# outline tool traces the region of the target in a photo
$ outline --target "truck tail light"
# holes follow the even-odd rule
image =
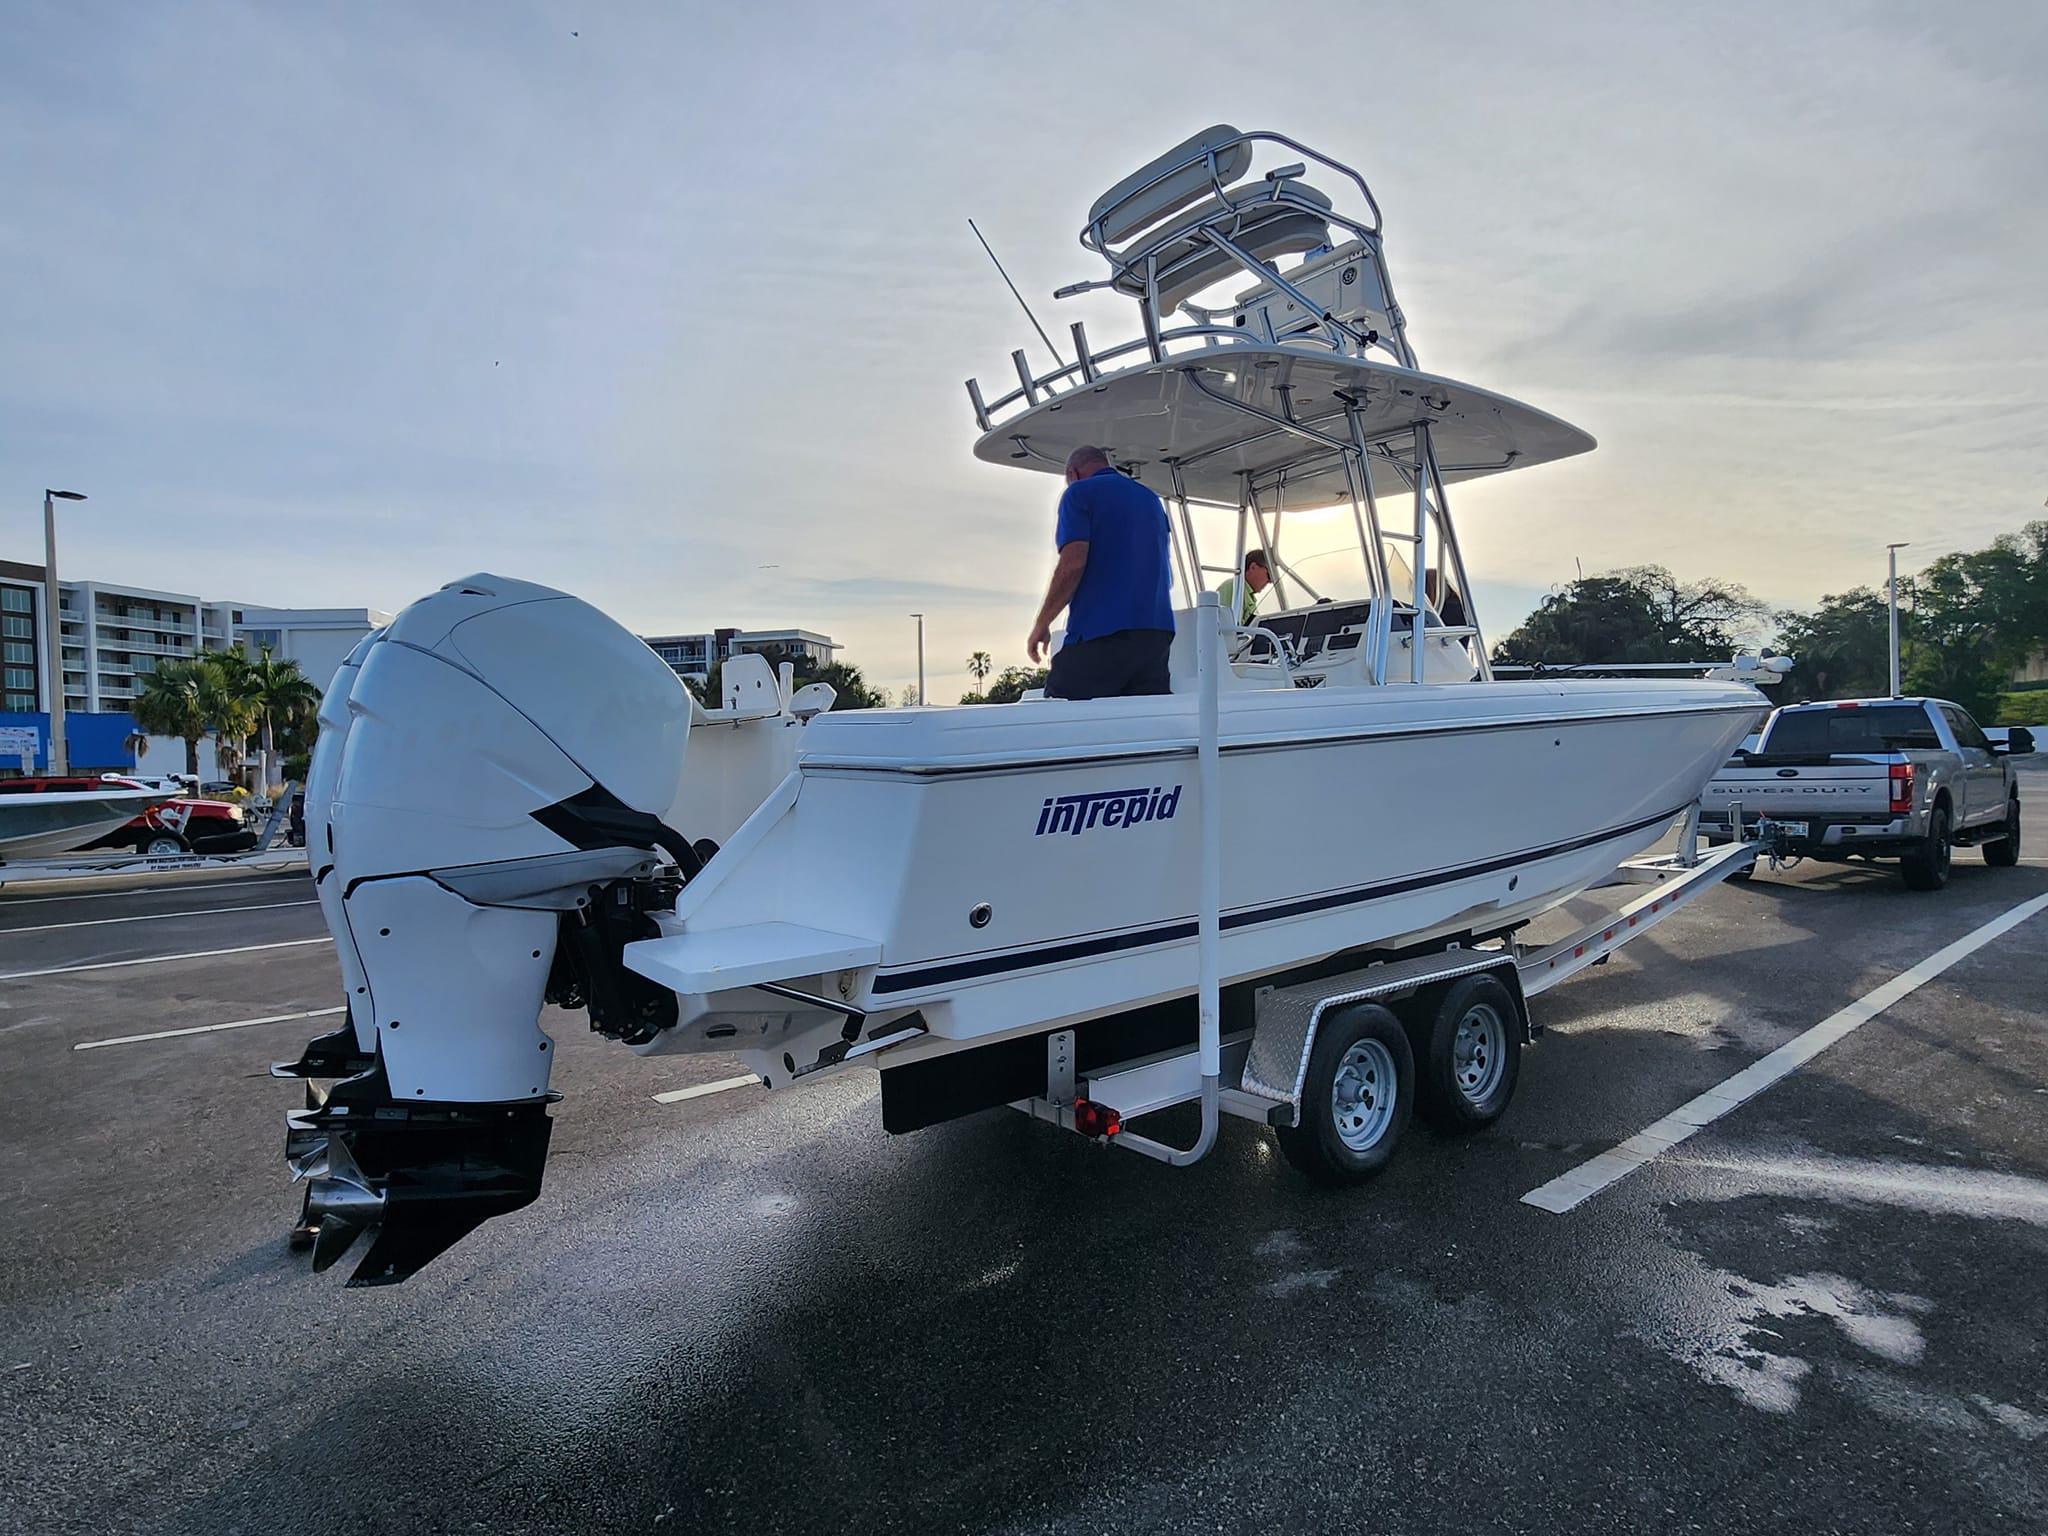
[[[1072,1106],[1075,1130],[1090,1138],[1114,1136],[1121,1131],[1121,1114],[1117,1109],[1083,1098],[1075,1100]]]
[[[1888,769],[1890,796],[1889,810],[1894,813],[1910,813],[1914,804],[1915,765],[1908,763],[1890,764]]]

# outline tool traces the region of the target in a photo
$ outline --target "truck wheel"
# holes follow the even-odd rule
[[[145,833],[137,839],[137,852],[145,856],[158,857],[181,855],[188,851],[182,839],[175,834],[163,832]]]
[[[2021,850],[2020,803],[2016,797],[2009,801],[2003,834],[1995,841],[1986,842],[1981,846],[1985,864],[1995,867],[2011,867],[2017,864]]]
[[[1321,1023],[1302,1084],[1300,1124],[1276,1132],[1283,1153],[1295,1168],[1317,1183],[1337,1185],[1361,1182],[1379,1173],[1390,1160],[1411,1118],[1415,1088],[1414,1060],[1406,1032],[1396,1017],[1381,1005],[1367,1003],[1348,1008]]]
[[[1417,1106],[1432,1128],[1447,1134],[1470,1134],[1491,1125],[1506,1110],[1518,1077],[1522,1029],[1520,1013],[1509,990],[1495,977],[1484,974],[1466,977],[1447,989],[1432,1021],[1421,1052]]]
[[[1949,812],[1945,805],[1939,805],[1931,812],[1929,829],[1921,848],[1903,858],[1901,862],[1901,872],[1907,887],[1918,891],[1934,891],[1944,887],[1948,879],[1952,855]]]

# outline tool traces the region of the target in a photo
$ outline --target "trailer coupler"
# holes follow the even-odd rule
[[[306,1108],[287,1113],[286,1156],[294,1177],[307,1183],[298,1230],[311,1236],[313,1269],[322,1272],[345,1255],[365,1231],[375,1231],[372,1243],[348,1281],[349,1287],[400,1283],[487,1220],[525,1206],[538,1196],[552,1123],[545,1110],[559,1095],[511,1103],[400,1102],[390,1098],[381,1064],[324,1092],[308,1084]]]

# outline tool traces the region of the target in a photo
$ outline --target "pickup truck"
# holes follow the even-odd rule
[[[1947,882],[1953,846],[1979,846],[1988,865],[2011,866],[2020,854],[2020,796],[2009,756],[2034,749],[2030,732],[2014,727],[1994,742],[1959,705],[1932,698],[1885,698],[1797,704],[1773,712],[1754,749],[1739,751],[1705,789],[1701,799],[1701,828],[1710,841],[1727,841],[1736,809],[1747,826],[1764,817],[1776,823],[1783,853],[1823,860],[1896,859],[1906,884],[1916,890],[1937,890]]]

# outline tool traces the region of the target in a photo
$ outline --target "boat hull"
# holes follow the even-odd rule
[[[173,798],[171,794],[140,790],[120,790],[104,792],[53,792],[0,797],[0,859],[17,862],[28,859],[54,857],[80,849],[125,826],[152,807]]]
[[[888,1054],[900,1061],[1029,1030],[1059,1027],[1194,990],[1197,849],[1192,697],[937,711],[818,720],[799,759],[797,791],[707,866],[657,940],[628,948],[626,963],[655,976],[662,945],[684,937],[701,957],[723,929],[738,947],[770,925],[862,938],[879,950],[872,967],[778,978],[852,1003],[876,1022],[914,1011],[929,1034]],[[1225,982],[1256,978],[1344,951],[1510,928],[1595,883],[1664,834],[1767,706],[1751,688],[1722,683],[1575,681],[1234,693],[1222,707],[1223,872],[1221,963]],[[840,1022],[736,987],[685,998],[683,1020],[655,1049],[742,1049],[772,1083],[809,1058],[789,1043]]]

